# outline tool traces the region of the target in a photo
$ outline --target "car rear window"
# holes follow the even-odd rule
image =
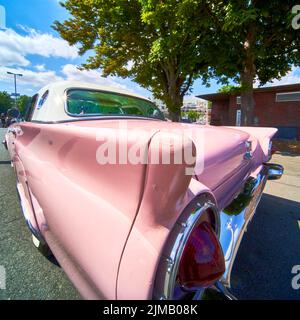
[[[149,101],[121,94],[101,91],[81,89],[72,89],[67,92],[67,112],[72,115],[79,116],[96,116],[94,115],[109,116],[113,115],[122,116],[136,116],[160,119],[164,119],[162,112],[152,103]]]

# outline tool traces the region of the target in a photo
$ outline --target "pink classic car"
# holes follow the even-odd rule
[[[283,172],[281,165],[269,163],[271,156],[271,139],[277,131],[273,128],[223,127],[168,122],[151,101],[130,92],[116,88],[73,82],[60,82],[46,86],[33,96],[24,121],[14,123],[9,127],[3,144],[8,148],[17,177],[17,187],[24,216],[32,234],[35,245],[48,257],[51,253],[85,299],[205,299],[211,297],[235,298],[230,292],[230,275],[236,255],[244,233],[255,212],[267,180],[280,178]]]

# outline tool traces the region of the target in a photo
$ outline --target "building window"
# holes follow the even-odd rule
[[[295,101],[300,101],[300,92],[288,92],[284,93],[277,93],[276,96],[276,102],[280,102]]]
[[[241,96],[238,96],[237,95],[236,100],[237,105],[241,105]]]

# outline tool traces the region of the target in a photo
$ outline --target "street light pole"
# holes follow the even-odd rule
[[[17,76],[18,76],[22,77],[23,75],[24,74],[19,74],[7,71],[7,74],[13,75],[14,76],[14,80],[15,94],[14,93],[15,97],[15,105],[16,109],[18,107],[17,104],[17,89],[16,80]]]

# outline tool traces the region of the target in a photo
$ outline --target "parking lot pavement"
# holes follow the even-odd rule
[[[280,180],[272,181],[268,181],[264,194],[259,205],[255,216],[248,228],[248,230],[242,241],[233,270],[232,279],[233,292],[239,299],[300,299],[300,290],[293,290],[291,283],[293,275],[291,272],[293,265],[300,265],[300,156],[281,155],[277,154],[273,156],[272,162],[282,164],[285,169],[284,174]]]
[[[0,266],[5,266],[6,280],[6,290],[0,289],[0,300],[7,299],[80,299],[79,295],[62,270],[44,258],[33,245],[31,240],[31,236],[21,212],[15,186],[15,175],[11,167],[8,154],[1,144],[0,147]],[[3,140],[5,130],[0,128],[0,141]]]
[[[281,180],[275,181],[269,181],[255,216],[241,244],[233,270],[232,279],[232,291],[240,299],[300,299],[300,290],[293,290],[291,284],[292,277],[291,270],[294,265],[300,265],[300,231],[298,222],[300,218],[300,156],[296,157],[279,155],[273,156],[273,162],[284,165],[285,173]],[[15,176],[10,165],[8,153],[0,145],[0,264],[6,268],[6,290],[0,290],[0,299],[80,299],[79,295],[62,270],[45,259],[35,248],[31,242],[31,237],[21,213],[15,187]],[[4,129],[0,129],[0,142],[3,138]]]

